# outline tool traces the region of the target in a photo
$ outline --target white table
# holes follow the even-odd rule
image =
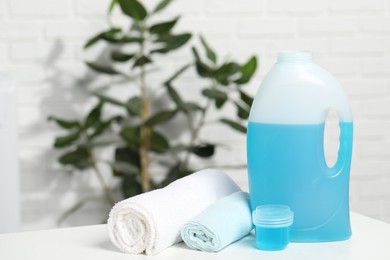
[[[105,225],[98,225],[42,231],[25,232],[0,235],[0,260],[25,259],[50,260],[75,259],[85,260],[150,259],[160,260],[215,259],[254,259],[259,260],[263,259],[306,260],[323,259],[330,260],[343,259],[390,260],[390,225],[355,213],[351,213],[353,235],[351,239],[347,241],[327,243],[291,243],[286,250],[273,252],[260,251],[254,248],[254,236],[250,235],[217,253],[207,253],[188,249],[182,242],[162,252],[156,256],[150,257],[143,255],[131,255],[120,253],[111,243],[108,238]]]

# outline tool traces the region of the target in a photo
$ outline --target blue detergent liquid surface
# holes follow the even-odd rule
[[[249,184],[251,205],[253,209],[260,205],[267,204],[281,204],[289,206],[294,212],[294,222],[291,228],[290,241],[295,242],[320,242],[344,240],[350,238],[351,234],[349,215],[349,178],[352,147],[353,126],[352,122],[340,122],[340,148],[337,163],[330,169],[325,162],[323,141],[324,131],[324,124],[299,125],[270,124],[249,122],[247,136],[247,151]]]

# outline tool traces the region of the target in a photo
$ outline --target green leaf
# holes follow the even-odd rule
[[[138,37],[134,37],[127,36],[123,37],[120,41],[122,43],[134,43],[134,42],[138,43],[142,43],[144,40],[144,38]]]
[[[183,101],[178,93],[171,85],[167,85],[167,87],[168,93],[171,98],[179,108],[182,108],[183,106]]]
[[[194,47],[191,48],[191,49],[196,61],[201,61],[199,54],[196,48]]]
[[[78,131],[73,133],[72,133],[68,135],[60,137],[57,137],[55,140],[54,147],[59,148],[65,147],[70,145],[74,143],[74,141],[78,140],[78,139],[80,136],[80,132]]]
[[[139,143],[139,127],[136,127],[128,126],[121,129],[120,135],[126,140],[124,141],[130,142],[134,142]]]
[[[139,116],[141,112],[140,113],[141,105],[141,98],[137,96],[131,98],[127,101],[126,106],[127,110],[129,114],[135,116],[133,115],[137,115]]]
[[[227,98],[225,99],[216,99],[215,101],[215,105],[218,109],[224,107],[222,106],[226,103],[227,99]]]
[[[91,38],[85,43],[84,48],[86,49],[94,45],[99,41],[102,39],[101,34],[99,34]]]
[[[125,140],[128,146],[128,148],[135,152],[138,152],[140,144],[140,128],[138,127],[124,127],[120,133],[121,137]],[[151,147],[150,148],[151,150],[157,153],[163,153],[169,148],[169,144],[167,139],[160,133],[156,131],[151,131],[150,136],[150,143]]]
[[[108,14],[110,15],[112,12],[114,8],[118,3],[118,0],[111,0],[111,2],[108,9]]]
[[[106,65],[99,64],[90,62],[86,62],[86,63],[89,67],[97,72],[99,72],[112,75],[118,74],[118,72],[114,69],[113,68]]]
[[[126,107],[126,104],[118,100],[111,97],[106,96],[98,93],[93,93],[103,101],[114,105],[115,105],[123,107]]]
[[[218,73],[223,74],[229,75],[233,75],[241,70],[241,66],[235,62],[229,62],[224,64],[217,70]]]
[[[244,84],[248,82],[251,78],[256,70],[257,64],[257,60],[255,56],[254,56],[250,58],[247,63],[242,66],[240,72],[241,70],[242,75],[241,78],[237,79],[235,82],[235,83],[240,84]]]
[[[191,37],[191,33],[184,33],[182,34],[174,35],[164,34],[166,35],[161,35],[157,40],[157,42],[162,43],[165,45],[164,47],[157,49],[151,51],[151,53],[166,53],[179,48],[181,47],[189,41]]]
[[[177,111],[178,110],[167,110],[159,112],[152,116],[144,122],[144,125],[149,127],[164,123],[171,119],[176,115]]]
[[[200,38],[202,44],[206,51],[206,54],[207,58],[215,64],[217,62],[217,58],[215,53],[209,46],[205,40],[201,35]]]
[[[175,25],[177,22],[179,18],[178,16],[177,18],[173,19],[173,20],[161,23],[160,23],[153,25],[149,28],[149,32],[153,34],[165,34],[169,32]]]
[[[210,88],[208,89],[204,89],[202,92],[203,95],[207,97],[215,100],[215,104],[217,108],[221,108],[225,103],[227,101],[228,97],[226,93],[214,88]]]
[[[119,42],[119,40],[116,36],[117,33],[121,32],[121,29],[119,28],[112,28],[107,31],[100,33],[97,35],[88,40],[84,46],[85,50],[86,49],[94,45],[99,41],[102,40],[106,40],[106,41],[115,43]]]
[[[118,116],[114,116],[109,119],[105,121],[98,122],[96,126],[95,127],[95,132],[88,137],[93,138],[101,134],[110,127],[113,122],[118,122],[118,123],[122,121],[123,120],[122,116],[116,115]]]
[[[124,176],[124,179],[123,177],[122,182],[121,187],[124,198],[128,198],[142,193],[142,186],[138,179],[134,176]]]
[[[133,55],[135,54],[129,54],[123,53],[117,50],[114,50],[111,54],[112,61],[113,60],[119,62],[124,62],[128,61],[135,56]]]
[[[184,104],[183,102],[183,107],[186,111],[190,112],[193,111],[191,112],[198,111],[203,111],[203,108],[201,107],[197,104],[193,102],[185,102]]]
[[[214,88],[210,88],[202,90],[202,94],[207,97],[213,99],[227,99],[228,97],[226,93]]]
[[[52,116],[49,116],[48,119],[50,121],[54,121],[61,127],[67,129],[78,128],[80,127],[80,123],[78,121],[72,120],[71,121]]]
[[[142,66],[146,64],[151,63],[152,61],[151,59],[145,56],[140,56],[142,57],[137,58],[133,65],[133,68],[140,66]]]
[[[244,107],[237,102],[234,102],[237,108],[237,116],[242,119],[247,119],[249,116],[249,109]]]
[[[123,117],[121,115],[117,115],[115,116],[114,116],[107,120],[107,122],[115,122],[119,123],[123,121]]]
[[[196,103],[190,102],[184,102],[176,90],[172,87],[170,83],[165,83],[165,84],[167,87],[168,93],[172,100],[174,101],[178,108],[186,113],[192,112],[195,111],[199,111],[203,109],[198,105]]]
[[[164,9],[170,4],[172,0],[163,0],[154,8],[153,13],[156,13]]]
[[[151,150],[157,153],[163,153],[167,150],[168,150],[170,146],[168,140],[160,133],[156,131],[152,131],[151,134],[150,138],[151,144]]]
[[[230,81],[230,77],[235,74],[239,72],[241,68],[241,66],[234,62],[230,62],[223,64],[221,67],[216,70],[216,75],[215,77],[218,82],[225,86],[229,85]]]
[[[214,154],[215,150],[215,145],[211,144],[200,144],[202,145],[194,146],[191,150],[192,152],[198,156],[201,157],[205,158],[210,157]]]
[[[108,42],[113,43],[118,43],[122,40],[120,39],[122,38],[118,37],[118,33],[120,33],[122,31],[121,28],[113,28],[105,32],[101,33],[101,39],[102,39]]]
[[[101,39],[105,40],[106,42],[114,44],[121,43],[121,41],[122,39],[117,37],[117,36],[110,34],[102,34],[101,37]]]
[[[101,114],[101,110],[103,106],[104,103],[101,100],[90,112],[87,117],[84,123],[84,126],[86,129],[92,126],[100,120]]]
[[[194,47],[192,47],[192,52],[194,56],[196,62],[195,63],[197,73],[202,77],[209,78],[213,78],[215,73],[215,71],[207,65],[204,63],[202,61],[196,48]]]
[[[91,164],[89,160],[89,154],[88,149],[84,146],[78,146],[76,149],[71,151],[64,154],[58,159],[60,164],[67,165],[71,165],[78,169],[85,169],[91,166]]]
[[[109,164],[111,165],[112,171],[117,173],[121,173],[121,175],[135,175],[139,174],[139,169],[133,165],[127,162],[123,161],[116,161]]]
[[[254,99],[247,94],[241,90],[240,91],[240,96],[241,100],[245,103],[250,107],[251,107]]]
[[[245,133],[246,133],[246,127],[242,125],[239,123],[233,121],[229,119],[223,118],[219,120],[221,121],[219,122],[221,122],[240,132]]]
[[[120,135],[125,141],[129,148],[134,151],[138,151],[139,150],[140,142],[140,129],[137,127],[125,127],[121,129]]]
[[[119,161],[126,162],[131,164],[139,169],[141,167],[139,151],[134,151],[130,149],[127,147],[117,147],[115,151],[115,161]]]
[[[89,138],[93,139],[94,138],[98,136],[104,132],[104,131],[110,127],[111,123],[111,121],[103,121],[105,122],[100,122],[96,125],[95,130],[90,136],[89,134]]]
[[[213,70],[208,66],[205,64],[201,62],[196,62],[195,67],[196,65],[196,70],[199,76],[207,78],[212,78],[214,74]]]
[[[143,5],[138,1],[136,0],[119,0],[119,3],[123,13],[135,19],[136,20],[141,21],[147,16],[147,12]]]

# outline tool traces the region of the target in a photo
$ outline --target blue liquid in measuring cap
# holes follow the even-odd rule
[[[325,161],[323,141],[324,131],[324,124],[304,124],[300,125],[272,124],[249,122],[247,136],[247,151],[250,197],[252,209],[264,204],[281,204],[289,206],[295,215],[294,222],[291,227],[290,240],[294,242],[319,242],[343,240],[347,239],[352,235],[349,220],[349,213],[348,192],[350,165],[352,149],[352,132],[353,126],[352,122],[340,122],[340,148],[337,163],[329,169]]]
[[[271,251],[273,251],[282,250],[286,248],[289,242],[289,231],[290,227],[273,228],[255,227],[256,237],[256,247],[262,250]]]
[[[277,205],[270,204],[258,206],[252,213],[252,221],[255,226],[256,236],[256,246],[258,249],[271,251],[277,250],[281,250],[287,247],[289,240],[290,234],[289,236],[290,227],[294,220],[294,214],[288,206],[284,205]]]

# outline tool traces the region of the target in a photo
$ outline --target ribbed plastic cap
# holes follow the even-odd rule
[[[294,214],[288,206],[275,204],[270,204],[266,205],[263,205],[256,207],[256,210],[252,212],[253,222],[255,226],[267,228],[279,228],[291,226],[293,223]]]

